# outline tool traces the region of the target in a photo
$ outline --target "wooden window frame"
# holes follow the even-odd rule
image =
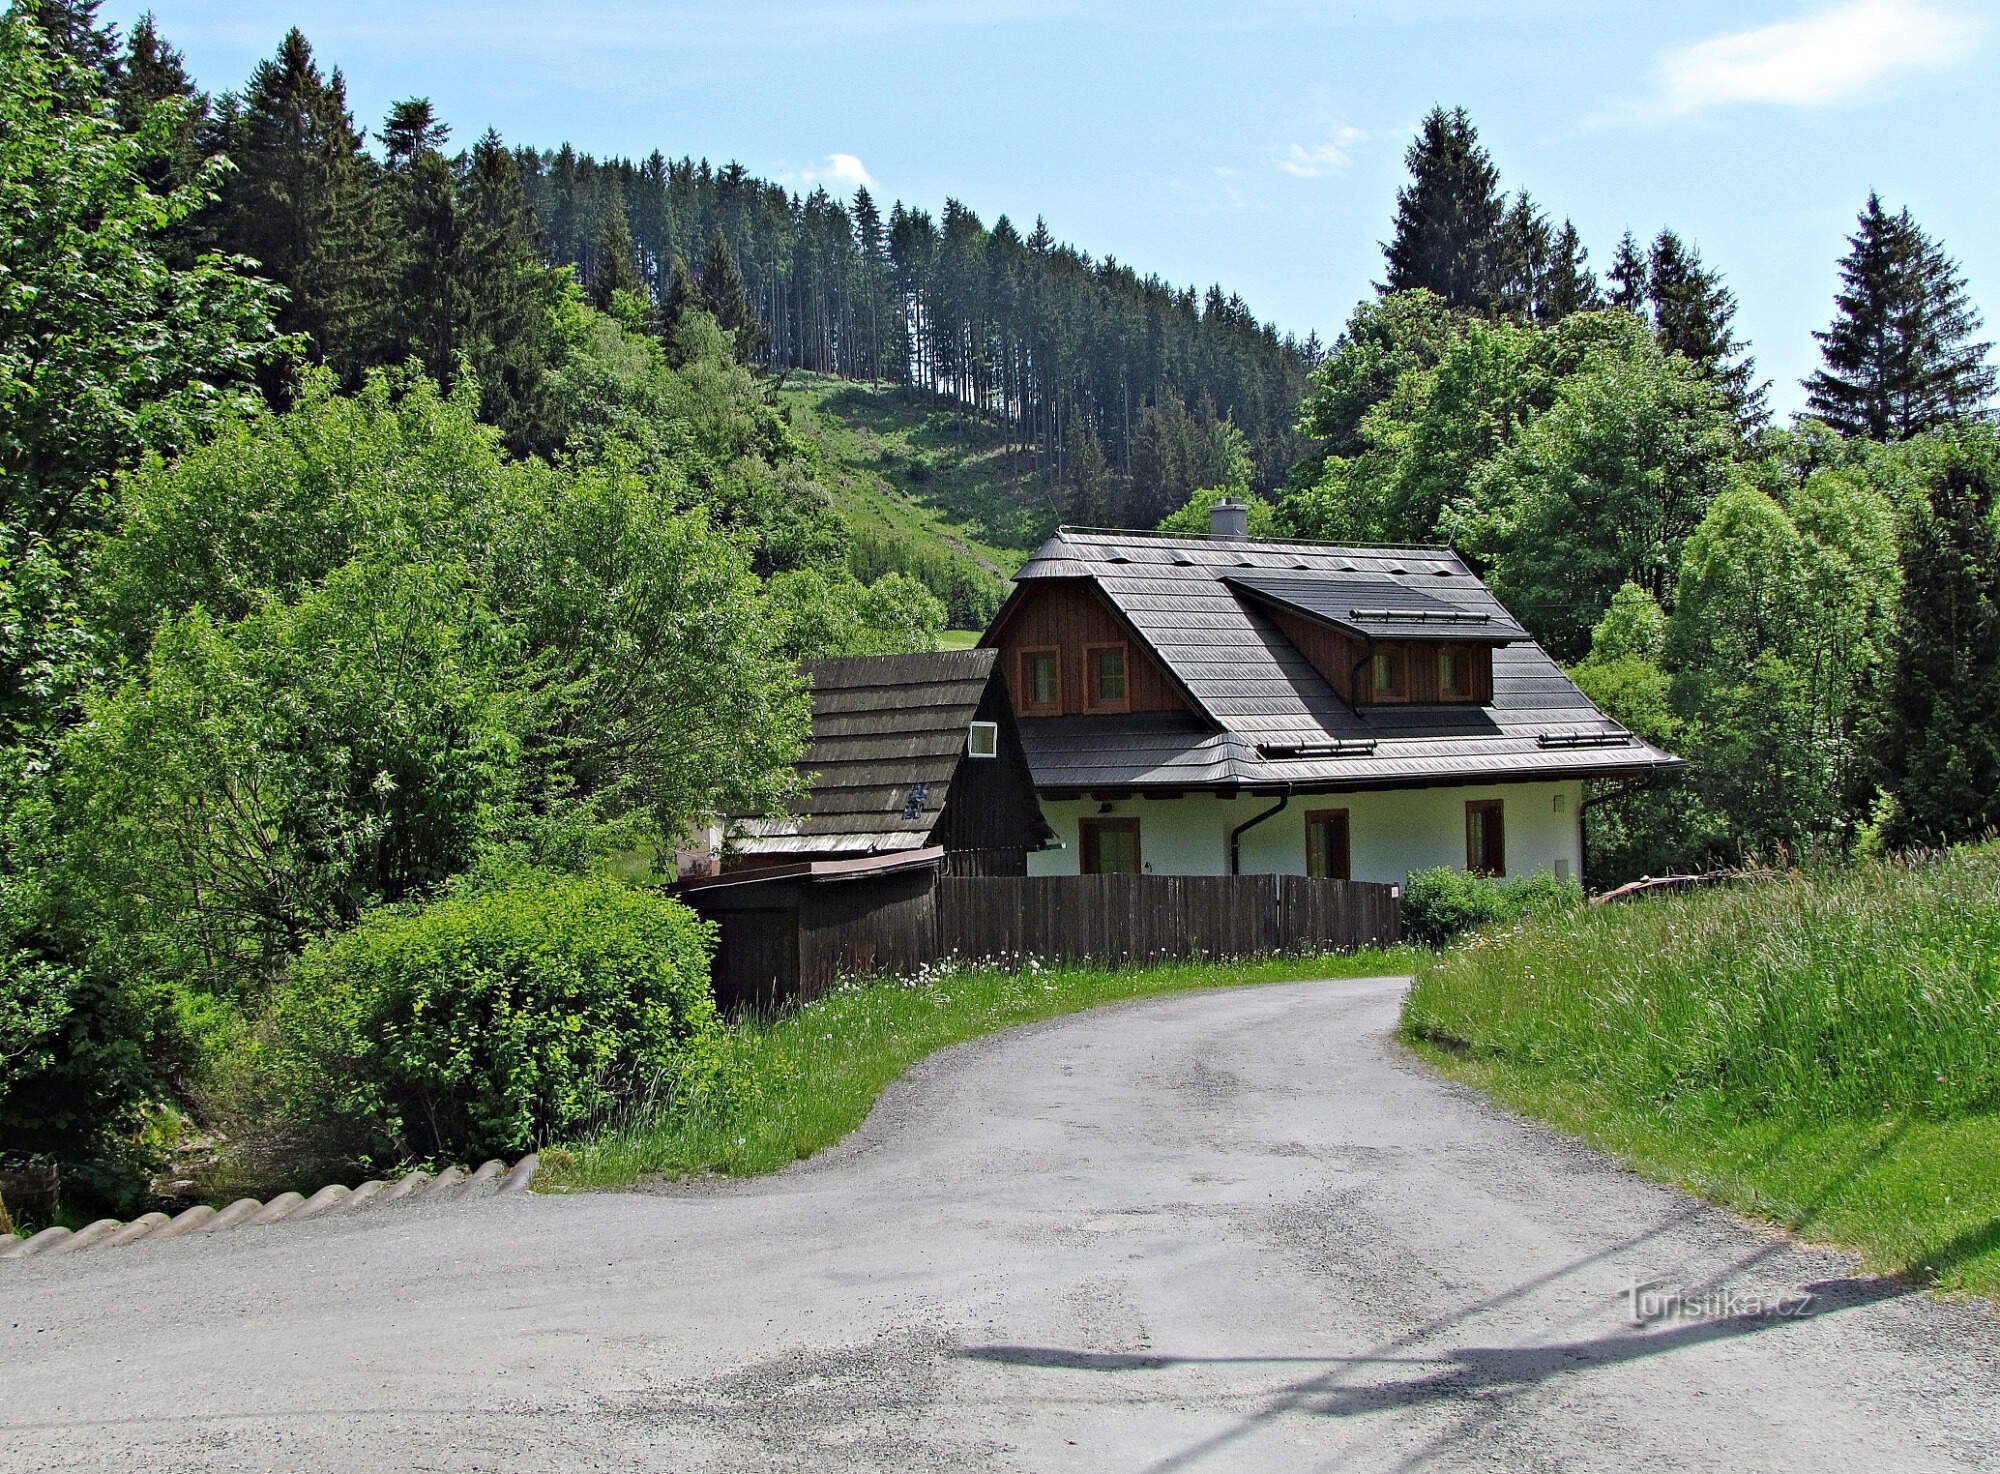
[[[1021,696],[1019,714],[1023,716],[1059,716],[1063,710],[1063,673],[1060,647],[1053,645],[1023,647],[1016,651],[1017,671]],[[1055,693],[1053,703],[1036,703],[1032,668],[1033,660],[1044,656],[1052,660],[1055,676]]]
[[[1478,684],[1474,656],[1470,646],[1446,645],[1437,649],[1437,683],[1440,700],[1454,702],[1470,701],[1475,696]],[[1445,678],[1448,658],[1454,656],[1459,660],[1465,681],[1462,687],[1454,688],[1447,686]]]
[[[1351,810],[1345,807],[1308,810],[1305,815],[1306,837],[1306,872],[1309,877],[1313,876],[1312,866],[1314,825],[1328,823],[1338,817],[1341,842],[1339,873],[1318,877],[1348,881],[1352,879]]]
[[[1079,818],[1079,874],[1126,873],[1104,871],[1096,867],[1099,856],[1099,836],[1105,832],[1130,833],[1132,840],[1134,874],[1144,873],[1144,867],[1140,820],[1136,817],[1094,817]]]
[[[1129,644],[1124,641],[1086,643],[1083,647],[1083,710],[1090,714],[1122,714],[1130,712],[1132,691],[1132,662]],[[1103,651],[1117,651],[1121,659],[1124,676],[1124,694],[1114,701],[1105,701],[1098,698],[1096,656]]]
[[[1466,869],[1468,874],[1497,878],[1506,877],[1506,844],[1504,810],[1504,799],[1466,800]],[[1489,832],[1497,836],[1498,865],[1490,867],[1482,863],[1489,857],[1478,853],[1475,841],[1475,815],[1488,815]]]
[[[1407,703],[1410,698],[1411,680],[1409,647],[1397,642],[1377,643],[1371,652],[1367,668],[1368,700],[1376,704]],[[1386,691],[1378,687],[1375,676],[1377,661],[1384,655],[1393,653],[1397,657],[1400,681],[1397,686]]]
[[[994,721],[973,720],[969,725],[968,732],[967,755],[969,759],[984,760],[997,760],[999,753],[999,724]],[[986,750],[981,752],[979,738],[983,735],[988,739]]]

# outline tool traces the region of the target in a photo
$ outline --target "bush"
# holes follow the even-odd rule
[[[536,878],[507,888],[447,898],[416,910],[377,912],[350,933],[313,946],[302,956],[276,1002],[274,1067],[285,1114],[324,1149],[360,1162],[510,1155],[595,1126],[621,1108],[712,1086],[721,1058],[721,1026],[707,982],[710,929],[678,902],[605,879]]]
[[[1495,882],[1445,865],[1411,874],[1405,882],[1403,900],[1404,933],[1410,941],[1440,945],[1466,932],[1498,923],[1511,923],[1526,917],[1564,910],[1581,904],[1584,896],[1578,883],[1543,874]]]

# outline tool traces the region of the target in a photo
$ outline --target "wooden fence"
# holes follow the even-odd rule
[[[1401,940],[1400,901],[1393,886],[1278,876],[1186,877],[1131,875],[1040,877],[956,877],[927,867],[848,877],[777,876],[761,882],[689,888],[682,897],[719,927],[712,977],[717,1001],[727,1009],[771,1009],[818,996],[845,976],[907,976],[938,961],[1037,958],[1049,961],[1114,963],[1195,956],[1230,958],[1291,951],[1344,949]]]
[[[1121,874],[1095,876],[939,878],[936,893],[937,956],[969,959],[1033,956],[1047,960],[1116,962],[1197,956],[1243,957],[1287,951],[1342,949],[1401,941],[1400,901],[1393,886],[1289,876],[1154,876]]]

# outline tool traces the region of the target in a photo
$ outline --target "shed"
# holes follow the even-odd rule
[[[676,894],[717,928],[717,948],[710,972],[716,1002],[727,1011],[768,1010],[816,997],[845,976],[908,973],[932,961],[936,954],[936,888],[945,851],[935,846],[845,860],[805,860],[746,869],[680,882]]]

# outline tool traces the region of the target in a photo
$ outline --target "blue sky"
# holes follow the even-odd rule
[[[465,143],[490,124],[512,141],[642,156],[652,149],[741,161],[755,173],[849,192],[856,180],[931,209],[953,194],[985,218],[1046,216],[1056,235],[1183,283],[1221,282],[1282,328],[1330,339],[1377,276],[1406,143],[1434,101],[1469,109],[1511,187],[1525,187],[1556,217],[1574,217],[1601,269],[1621,231],[1676,227],[1727,275],[1778,411],[1800,406],[1796,381],[1817,362],[1811,331],[1826,325],[1843,240],[1870,187],[1913,213],[1960,258],[1991,328],[2000,330],[2000,189],[1996,189],[2000,7],[1986,0],[1351,0],[1347,3],[1067,4],[1022,0],[864,0],[730,5],[290,0],[285,5],[153,0],[160,25],[211,91],[237,85],[293,22],[346,74],[358,115],[373,123],[395,98],[428,94]],[[111,0],[103,18],[130,21]]]

